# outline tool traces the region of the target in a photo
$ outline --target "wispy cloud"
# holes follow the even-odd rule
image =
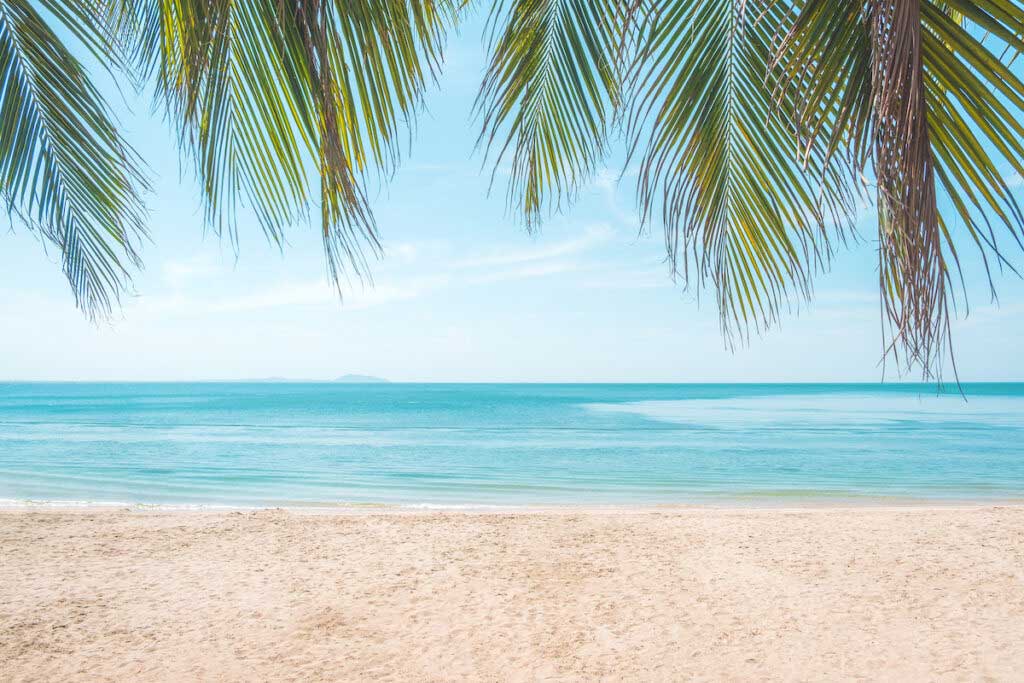
[[[587,251],[609,241],[614,233],[610,226],[603,224],[588,226],[580,237],[528,249],[508,249],[480,255],[457,261],[452,266],[466,269],[514,265],[544,261],[576,254]]]
[[[343,291],[341,299],[336,288],[326,280],[287,282],[245,294],[204,299],[178,294],[141,300],[139,304],[141,312],[160,313],[186,313],[202,315],[240,313],[288,307],[342,305],[346,311],[362,310],[386,304],[414,299],[430,291],[446,286],[449,280],[446,276],[412,278],[405,281]]]
[[[600,277],[592,277],[581,282],[580,286],[586,289],[628,290],[647,289],[660,289],[673,287],[674,283],[665,270],[653,268],[642,270],[622,270],[602,273]]]
[[[987,326],[1000,327],[1020,319],[1024,313],[1024,304],[1015,304],[1001,305],[997,303],[989,303],[989,304],[973,307],[954,322],[954,331],[958,332]]]
[[[636,209],[624,208],[620,200],[619,192],[620,178],[635,178],[638,172],[636,166],[631,166],[620,174],[606,167],[601,169],[596,173],[592,182],[592,187],[601,193],[604,197],[607,209],[614,218],[616,222],[637,232],[640,227],[640,221]]]
[[[188,258],[165,261],[161,267],[161,275],[164,282],[173,289],[179,289],[188,285],[195,280],[202,280],[222,270],[223,266],[208,252],[201,252]]]
[[[236,294],[208,295],[204,282],[221,271],[215,259],[207,255],[164,263],[163,276],[171,291],[163,296],[141,297],[134,304],[138,313],[157,315],[178,314],[201,315],[224,315],[285,308],[319,306],[340,306],[339,310],[353,311],[412,300],[445,288],[469,285],[485,285],[595,269],[598,265],[587,261],[586,254],[610,241],[615,232],[607,224],[593,224],[574,237],[527,248],[508,248],[480,254],[445,265],[442,258],[443,270],[410,275],[407,270],[437,260],[420,258],[422,250],[437,251],[437,244],[400,243],[387,247],[388,259],[386,264],[397,265],[396,269],[384,268],[375,283],[364,286],[344,287],[341,299],[333,285],[325,279],[287,281]]]
[[[488,284],[508,281],[528,279],[583,270],[587,267],[575,262],[559,262],[554,262],[509,269],[487,274],[470,276],[465,279],[469,284]]]
[[[384,253],[386,258],[390,260],[397,261],[403,264],[410,264],[415,262],[419,258],[420,248],[418,245],[410,243],[400,243],[392,246],[386,245]]]

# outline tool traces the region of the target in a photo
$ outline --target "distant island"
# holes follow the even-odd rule
[[[243,381],[259,383],[364,383],[390,383],[390,380],[369,375],[347,374],[332,380],[314,379],[302,379],[274,376],[248,379]]]
[[[346,374],[335,379],[334,382],[347,383],[389,383],[389,380],[373,376],[354,374]]]

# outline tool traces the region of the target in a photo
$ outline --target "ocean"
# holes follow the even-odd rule
[[[0,505],[130,504],[196,507],[387,505],[425,507],[556,505],[748,504],[787,505],[807,502],[994,501],[1024,499],[1024,384],[966,384],[963,397],[951,386],[939,395],[934,385],[721,384],[717,385],[217,383],[0,383]]]

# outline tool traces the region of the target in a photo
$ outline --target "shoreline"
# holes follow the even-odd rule
[[[498,504],[360,503],[277,505],[161,504],[93,501],[16,501],[0,499],[0,514],[24,512],[86,513],[90,512],[227,514],[232,513],[283,512],[301,515],[423,514],[428,515],[432,513],[480,515],[495,514],[628,514],[706,512],[868,511],[1013,509],[1024,508],[1024,497],[1019,498],[974,500],[969,499],[873,498],[868,499],[830,498],[732,500],[710,503],[638,503],[616,504],[576,503],[505,505]]]

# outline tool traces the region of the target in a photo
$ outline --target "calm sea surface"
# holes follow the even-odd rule
[[[939,396],[933,386],[878,385],[493,385],[225,383],[133,384],[0,384],[0,504],[20,504],[28,501],[250,506],[368,503],[438,506],[479,505],[782,502],[805,500],[1024,500],[1024,384],[966,385],[967,402],[955,391]]]

